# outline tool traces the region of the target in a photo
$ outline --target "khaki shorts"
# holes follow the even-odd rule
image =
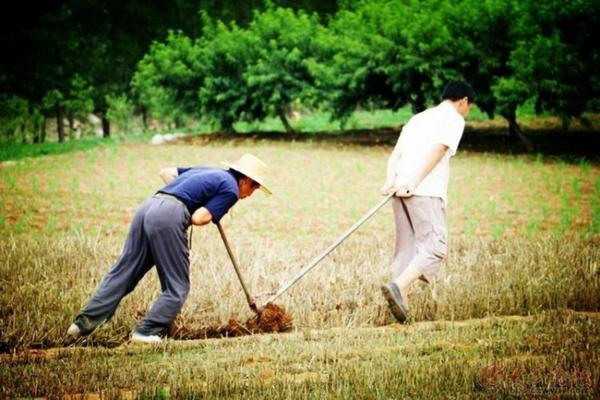
[[[392,202],[395,220],[396,236],[394,258],[391,267],[394,278],[398,277],[410,264],[422,273],[421,279],[430,283],[439,271],[441,262],[447,255],[447,233],[445,209],[445,203],[440,197],[412,196],[405,198],[393,197]]]

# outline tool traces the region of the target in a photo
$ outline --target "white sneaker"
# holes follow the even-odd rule
[[[145,335],[141,334],[136,331],[131,335],[131,340],[132,342],[141,343],[159,343],[163,340],[157,335]]]
[[[81,336],[81,331],[79,327],[75,324],[71,324],[67,331],[67,335],[71,336],[75,338]]]

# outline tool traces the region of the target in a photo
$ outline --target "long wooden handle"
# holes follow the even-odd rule
[[[356,230],[365,222],[384,206],[394,195],[394,192],[386,196],[380,203],[373,208],[351,227],[339,238],[322,253],[311,261],[310,264],[303,269],[287,283],[282,287],[272,296],[267,301],[267,303],[273,302],[318,264],[322,260]]]
[[[245,284],[240,272],[234,255],[230,247],[224,231],[220,223],[218,221],[216,224],[224,244],[232,263],[238,278],[245,294],[248,303],[250,307],[253,311],[256,311],[257,307],[248,290]]]

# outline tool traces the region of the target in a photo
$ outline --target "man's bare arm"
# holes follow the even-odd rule
[[[212,221],[212,214],[204,207],[199,207],[193,214],[191,218],[191,223],[194,225],[199,225],[197,226],[205,225]]]
[[[424,161],[418,170],[419,171],[415,176],[412,181],[408,182],[400,180],[395,183],[396,196],[401,197],[407,197],[412,196],[414,190],[436,166],[444,156],[449,147],[443,144],[435,144],[429,151],[426,156]]]
[[[159,175],[166,185],[167,184],[169,183],[178,176],[177,168],[173,167],[165,167],[160,170]]]

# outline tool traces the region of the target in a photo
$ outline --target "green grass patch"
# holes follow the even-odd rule
[[[0,161],[11,160],[17,160],[30,157],[37,157],[55,154],[59,154],[82,150],[87,150],[106,145],[114,145],[116,141],[112,139],[94,138],[86,138],[77,140],[70,140],[63,143],[55,142],[50,142],[35,144],[8,144],[6,143],[0,144]]]
[[[289,119],[290,124],[296,131],[309,133],[318,132],[332,132],[346,130],[377,129],[377,128],[398,126],[406,123],[413,115],[410,107],[406,106],[397,110],[376,110],[370,111],[364,110],[354,112],[343,124],[339,121],[331,119],[331,114],[327,112],[312,111],[300,114],[299,120]],[[285,130],[281,121],[277,118],[269,117],[262,121],[250,122],[240,122],[233,124],[236,131],[240,133],[247,133],[263,131],[284,132]],[[472,110],[469,116],[469,120],[484,121],[488,119],[488,116],[482,112],[475,106]],[[203,126],[199,126],[199,131],[204,132],[211,129]]]
[[[153,133],[139,133],[141,134],[129,135],[126,136],[122,135],[105,138],[90,137],[74,140],[68,140],[62,143],[56,142],[48,142],[32,144],[32,143],[19,144],[11,143],[0,143],[0,162],[8,160],[18,160],[27,158],[68,153],[75,151],[84,151],[103,146],[113,146],[122,143],[128,143],[138,141],[148,140],[152,137]]]

